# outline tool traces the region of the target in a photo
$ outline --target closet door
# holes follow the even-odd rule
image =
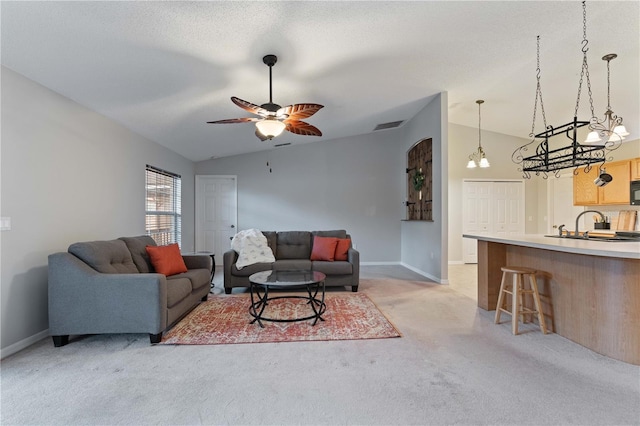
[[[524,193],[524,183],[520,181],[463,181],[463,233],[486,235],[507,236],[519,234],[523,234],[525,230]],[[463,238],[463,263],[477,263],[477,240],[473,239]]]
[[[463,184],[463,233],[482,234],[490,234],[493,232],[492,223],[491,195],[493,182],[475,181],[476,182],[466,181]],[[477,263],[477,241],[474,239],[463,238],[463,263]]]
[[[492,199],[491,203],[493,212],[492,228],[495,235],[506,236],[510,236],[524,233],[525,228],[524,217],[524,183],[520,182],[493,182],[492,191]]]

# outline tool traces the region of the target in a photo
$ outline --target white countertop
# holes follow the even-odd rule
[[[612,242],[574,239],[545,237],[543,234],[524,234],[508,236],[500,235],[485,235],[466,233],[462,237],[486,241],[528,247],[572,253],[596,256],[640,259],[640,242]]]

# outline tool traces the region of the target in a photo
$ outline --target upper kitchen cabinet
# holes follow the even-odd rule
[[[640,180],[640,158],[635,158],[631,160],[631,180]]]
[[[598,177],[599,171],[599,167],[595,166],[586,173],[582,167],[573,176],[573,205],[597,205],[599,202],[599,196],[598,191],[599,187],[594,184],[594,180]]]
[[[604,164],[606,172],[612,176],[613,180],[602,188],[595,185],[594,180],[599,176],[599,165],[593,165],[590,171],[587,174],[583,169],[579,169],[577,174],[574,174],[573,180],[574,194],[574,205],[629,205],[630,201],[630,190],[631,172],[633,160],[626,160]]]

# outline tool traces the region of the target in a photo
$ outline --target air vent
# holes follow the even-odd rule
[[[280,144],[275,144],[274,147],[279,147],[291,145],[291,143],[284,143]]]
[[[398,127],[405,121],[403,120],[399,121],[397,121],[379,124],[375,127],[373,131],[376,131],[389,129]]]

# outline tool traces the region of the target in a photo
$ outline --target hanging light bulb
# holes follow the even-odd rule
[[[481,143],[481,121],[480,106],[485,100],[477,100],[478,108],[479,123],[478,130],[478,149],[469,156],[469,160],[466,168],[474,168],[479,166],[481,168],[487,168],[491,166],[482,148]]]

